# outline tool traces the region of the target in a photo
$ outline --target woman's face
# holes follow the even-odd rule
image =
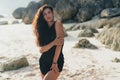
[[[48,22],[53,21],[53,12],[48,8],[46,8],[43,12],[44,19]]]

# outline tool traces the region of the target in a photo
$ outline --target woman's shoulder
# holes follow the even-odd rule
[[[56,20],[55,22],[55,26],[63,25],[62,24],[62,22],[60,20]]]
[[[63,29],[63,25],[61,21],[56,21],[55,27],[56,31],[56,32],[61,33],[63,33],[61,31],[65,30]]]

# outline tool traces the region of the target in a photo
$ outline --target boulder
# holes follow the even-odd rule
[[[12,12],[12,16],[16,19],[22,19],[23,15],[25,14],[26,8],[22,7],[15,9],[13,13]]]
[[[38,9],[42,4],[42,1],[38,2],[31,1],[26,8],[25,12],[22,18],[22,21],[26,24],[31,24],[34,17]]]
[[[80,8],[87,8],[91,10],[92,12],[93,10],[92,14],[96,15],[100,13],[103,8],[104,10],[104,4],[103,0],[78,0],[80,1],[79,5],[80,3]]]
[[[89,30],[94,33],[98,33],[98,29],[97,31],[95,28],[82,26],[82,27],[79,28],[82,30]]]
[[[55,8],[55,16],[61,20],[61,21],[65,21],[71,19],[76,15],[77,9],[73,4],[72,6],[72,3],[68,0],[60,0],[56,3]]]
[[[0,62],[0,72],[2,72],[10,70],[16,70],[20,68],[28,66],[29,64],[25,56],[21,56],[17,57],[14,57],[4,62]]]
[[[120,16],[120,8],[106,8],[108,9],[104,9],[101,13],[101,17],[109,17],[107,18],[111,17]]]
[[[80,7],[77,14],[75,20],[76,18],[79,22],[83,22],[89,20],[94,16],[100,13],[104,7],[104,2],[101,0],[97,1],[99,0],[81,0],[79,1]]]
[[[42,0],[43,2],[43,4],[47,4],[53,7],[55,7],[56,3],[61,0]]]
[[[111,24],[115,24],[120,22],[120,16],[117,17],[109,18],[98,19],[94,19],[86,22],[80,23],[78,23],[68,28],[68,30],[72,30],[85,29],[87,27],[98,29],[96,28],[102,28],[106,25],[110,23]]]
[[[74,25],[68,28],[69,32],[70,30],[73,31],[81,29],[80,28],[79,24],[77,27],[77,24]]]
[[[120,51],[120,23],[114,25],[112,25],[114,26],[107,29],[104,29],[103,31],[98,34],[97,39],[101,42],[107,46],[105,47],[112,49],[113,50]]]
[[[119,9],[117,10],[113,10],[109,9],[111,10],[105,11],[105,16],[104,15],[102,10],[108,8],[108,9],[110,8],[117,7],[115,8],[120,8],[120,0],[74,0],[76,1],[72,0],[41,0],[38,2],[33,2],[35,1],[30,2],[28,6],[25,8],[22,7],[17,9],[13,12],[13,16],[17,19],[22,18],[22,20],[25,24],[29,24],[32,23],[33,18],[36,13],[38,9],[41,5],[46,4],[51,5],[54,9],[55,17],[59,19],[64,22],[64,21],[73,20],[80,22],[84,22],[89,20],[93,18],[91,17],[95,16],[97,16],[92,19],[97,19],[101,18],[100,17],[95,15],[103,14],[103,16],[102,17],[106,17],[106,13],[107,11],[108,15],[110,11],[110,15],[107,16],[107,17],[111,17],[111,16],[113,17],[118,15],[120,10]],[[103,13],[100,12],[102,11]],[[117,11],[118,13],[115,12]]]
[[[76,16],[77,21],[79,22],[83,22],[91,19],[93,15],[93,11],[91,9],[87,8],[80,8]]]
[[[104,8],[112,8],[113,6],[112,0],[103,0],[104,2]]]
[[[0,25],[7,25],[8,23],[8,21],[0,21]]]
[[[74,48],[85,48],[94,49],[98,49],[95,45],[91,44],[87,39],[82,39],[80,40],[79,41],[79,42],[75,44]]]
[[[116,8],[120,8],[120,0],[112,0],[114,8],[115,7]]]
[[[114,26],[111,25],[113,24],[108,23],[110,24],[105,25],[104,28],[104,29],[108,29]]]
[[[86,30],[82,30],[79,34],[78,37],[93,37],[94,35],[94,33],[89,29],[84,29]]]
[[[101,18],[100,14],[94,16],[93,15],[92,20],[96,20]]]

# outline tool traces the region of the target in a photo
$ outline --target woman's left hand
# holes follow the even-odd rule
[[[49,69],[51,69],[56,73],[60,72],[59,71],[58,64],[52,64],[51,68]]]

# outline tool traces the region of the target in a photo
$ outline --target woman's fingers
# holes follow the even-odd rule
[[[56,73],[60,72],[59,71],[58,67],[56,66],[58,65],[52,65],[50,69],[51,70],[55,72]]]
[[[56,68],[52,68],[52,70],[56,73],[58,73],[60,71]]]

